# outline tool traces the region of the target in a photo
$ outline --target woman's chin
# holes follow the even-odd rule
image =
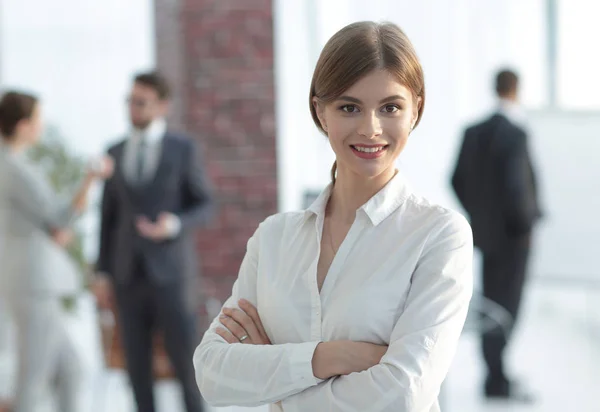
[[[390,171],[390,176],[393,176],[395,169],[394,165],[382,164],[376,164],[366,165],[362,165],[357,165],[357,167],[353,168],[354,174],[358,177],[362,178],[366,180],[371,180],[380,177]]]

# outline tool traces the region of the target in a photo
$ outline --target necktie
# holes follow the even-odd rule
[[[136,167],[136,181],[141,184],[144,180],[145,162],[146,160],[147,144],[145,136],[142,135],[140,141],[137,152]]]

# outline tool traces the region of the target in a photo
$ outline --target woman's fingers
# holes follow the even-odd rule
[[[244,340],[244,343],[262,344],[264,343],[262,337],[257,328],[252,318],[242,310],[238,309],[231,309],[227,308],[223,309],[223,313],[232,319],[244,332],[240,335],[237,334],[236,331],[232,331],[237,337],[241,339],[245,334],[250,338]]]
[[[257,328],[259,333],[266,344],[271,344],[271,343],[265,331],[261,320],[257,310],[255,306],[245,299],[241,299],[239,302],[240,307],[248,314],[253,321]]]
[[[222,313],[219,317],[220,321],[230,334],[229,338],[233,337],[237,341],[231,342],[227,339],[226,340],[231,343],[241,342],[247,344],[271,344],[258,313],[257,309],[249,302],[245,300],[240,300],[239,304],[241,309],[223,308]],[[219,335],[224,337],[223,334],[219,333]]]
[[[231,344],[239,342],[239,341],[231,332],[226,329],[222,327],[217,327],[215,331],[219,335],[229,343]]]
[[[240,342],[244,336],[250,336],[242,325],[232,317],[227,315],[225,310],[222,311],[225,313],[219,316],[219,320],[226,329],[236,338],[236,342]],[[246,341],[250,338],[245,338],[244,341]]]

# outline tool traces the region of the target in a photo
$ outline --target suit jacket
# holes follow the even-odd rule
[[[465,132],[457,163],[452,179],[452,185],[459,200],[470,217],[475,245],[483,250],[496,250],[514,239],[530,232],[535,222],[541,216],[538,202],[535,176],[528,149],[527,136],[524,130],[509,121],[504,115],[496,114],[485,121],[468,128]]]
[[[110,276],[118,284],[126,284],[132,279],[135,259],[143,259],[149,276],[157,285],[181,279],[186,273],[191,274],[195,270],[196,259],[193,234],[196,227],[207,222],[213,213],[213,203],[201,162],[197,146],[193,140],[181,135],[168,132],[163,137],[161,155],[154,177],[140,186],[128,182],[123,171],[123,158],[126,140],[109,148],[108,153],[115,159],[115,174],[105,182],[101,210],[100,246],[97,270]],[[137,233],[135,222],[138,217],[143,215],[154,221],[162,211],[176,214],[181,222],[181,231],[175,238],[157,242],[143,238]]]
[[[74,222],[76,216],[71,207],[70,201],[66,202],[55,193],[40,170],[23,154],[12,154],[4,145],[0,149],[0,234],[2,246],[0,250],[0,288],[3,293],[18,294],[30,294],[61,297],[75,294],[81,290],[82,285],[79,270],[66,251],[51,239],[51,230],[66,228]]]

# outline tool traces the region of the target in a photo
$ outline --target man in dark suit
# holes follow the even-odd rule
[[[175,373],[182,386],[187,412],[201,412],[202,401],[196,385],[192,360],[196,339],[193,312],[185,300],[187,283],[195,270],[194,229],[209,220],[213,206],[194,140],[167,130],[164,118],[168,110],[169,90],[166,80],[159,74],[154,72],[136,76],[128,101],[132,130],[127,138],[111,147],[107,152],[115,159],[115,174],[105,183],[101,209],[100,247],[97,270],[102,275],[96,283],[96,291],[101,303],[114,296],[119,318],[128,372],[139,412],[154,412],[152,357],[152,339],[155,329],[164,332],[165,348]]]
[[[475,246],[481,250],[483,255],[483,295],[505,308],[512,317],[512,323],[506,332],[499,329],[483,334],[482,347],[488,375],[485,384],[485,396],[492,398],[508,398],[531,402],[531,397],[521,392],[506,376],[503,360],[504,351],[518,315],[526,273],[533,227],[540,214],[538,203],[535,177],[529,154],[526,131],[520,125],[521,119],[517,104],[518,78],[514,72],[505,70],[498,73],[496,79],[496,89],[500,102],[499,110],[488,119],[467,129],[465,133],[457,164],[452,179],[452,185],[459,200],[470,217]]]

